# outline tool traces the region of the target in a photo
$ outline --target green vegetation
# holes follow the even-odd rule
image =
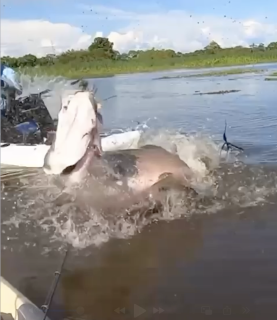
[[[154,79],[156,80],[167,79],[183,78],[202,77],[220,76],[233,75],[249,73],[260,73],[264,72],[264,70],[252,68],[248,69],[240,68],[232,68],[234,69],[223,70],[219,71],[209,72],[199,74],[185,74],[173,76],[166,76]]]
[[[252,45],[248,48],[239,46],[232,48],[226,48],[222,49],[217,43],[213,41],[202,50],[198,50],[190,53],[186,53],[176,52],[172,50],[159,50],[155,49],[147,50],[132,50],[127,53],[120,53],[113,49],[113,44],[107,38],[97,37],[87,50],[75,51],[71,50],[59,55],[50,55],[40,58],[30,54],[17,58],[7,56],[2,58],[2,61],[17,69],[21,72],[33,75],[46,75],[63,76],[71,78],[102,76],[107,76],[115,74],[154,71],[183,68],[197,68],[227,66],[251,64],[271,62],[277,62],[277,42],[270,43],[267,47],[262,44],[258,45]]]
[[[277,72],[275,72],[271,74],[270,77],[265,78],[266,81],[277,81]]]

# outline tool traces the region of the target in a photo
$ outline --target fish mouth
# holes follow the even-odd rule
[[[76,168],[80,160],[75,164],[67,167],[61,172],[62,175],[67,176],[71,174]]]
[[[50,148],[45,157],[43,169],[48,174],[56,174],[68,175],[74,171],[81,169],[89,163],[87,157],[88,153],[92,159],[92,152],[97,148],[93,146],[99,146],[98,150],[102,151],[101,144],[101,138],[99,134],[99,127],[101,124],[101,117],[98,113],[95,103],[94,98],[89,96],[87,92],[80,92],[65,98],[59,113],[59,120],[56,133]]]
[[[62,170],[61,175],[68,176],[74,172],[79,170],[82,169],[88,165],[86,164],[88,160],[91,160],[96,157],[98,158],[101,156],[101,152],[99,149],[98,145],[94,144],[93,142],[94,140],[92,139],[87,148],[83,156],[74,164],[70,165],[66,167]],[[88,132],[87,136],[89,134]]]

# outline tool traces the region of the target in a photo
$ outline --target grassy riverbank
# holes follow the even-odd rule
[[[266,81],[277,81],[277,72],[275,72],[271,74],[270,73],[269,77],[265,78]]]
[[[2,57],[2,61],[24,73],[31,75],[63,76],[71,79],[76,78],[104,77],[119,74],[137,73],[169,70],[187,68],[191,69],[204,68],[245,65],[264,63],[277,62],[277,42],[273,42],[265,46],[261,44],[257,46],[245,47],[221,48],[217,43],[213,41],[203,49],[188,53],[176,52],[170,49],[131,50],[127,53],[121,53],[113,49],[113,44],[107,38],[97,37],[94,41],[86,50],[71,50],[58,55],[49,55],[39,58],[31,54],[19,58],[9,57]]]
[[[171,79],[186,78],[205,77],[218,76],[235,75],[251,73],[255,73],[255,74],[264,72],[264,70],[252,68],[231,68],[233,69],[228,69],[224,70],[207,72],[203,73],[187,74],[178,75],[170,76],[166,76],[154,79],[156,80]]]
[[[83,63],[77,66],[61,65],[56,65],[44,67],[45,66],[39,66],[30,68],[20,68],[20,72],[35,76],[36,75],[63,76],[70,79],[81,78],[106,77],[119,74],[124,74],[163,71],[186,68],[190,69],[234,66],[272,62],[277,62],[277,53],[276,58],[272,56],[272,59],[260,59],[257,57],[227,57],[220,59],[187,59],[173,58],[160,61],[159,60],[150,62],[144,61],[100,61],[89,63]],[[220,75],[237,74],[241,73],[256,72],[252,69],[231,69],[222,71],[220,74],[212,72],[208,74],[204,76]]]

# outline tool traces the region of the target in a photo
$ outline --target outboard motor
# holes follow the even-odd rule
[[[52,118],[41,96],[51,91],[48,89],[41,92],[27,96],[21,97],[13,101],[13,102],[5,113],[1,114],[1,142],[14,143],[26,143],[37,144],[42,143],[51,144],[54,138],[57,125],[57,121]],[[80,90],[86,90],[88,86],[88,82],[82,79],[78,79],[70,83],[73,85],[79,84]]]
[[[6,115],[1,117],[2,126],[1,127],[1,141],[12,143],[29,143],[34,144],[43,143],[47,138],[49,131],[55,131],[56,126],[41,96],[44,94],[49,92],[51,90],[46,90],[36,94],[32,94],[28,96],[22,97],[14,101],[14,104]]]
[[[41,131],[42,137],[46,137],[48,131],[55,130],[54,122],[41,96],[44,94],[49,92],[51,90],[46,90],[36,94],[32,94],[29,96],[22,98],[18,100],[18,108],[17,106],[18,114],[18,118],[17,123],[23,123],[21,122],[31,121],[31,126],[33,126],[35,120]]]

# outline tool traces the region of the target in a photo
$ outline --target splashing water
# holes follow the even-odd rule
[[[220,146],[216,146],[208,137],[194,136],[183,136],[178,133],[174,134],[164,131],[157,132],[153,130],[145,131],[139,145],[150,143],[158,145],[170,150],[173,146],[181,158],[188,163],[195,173],[195,186],[200,195],[195,199],[185,192],[175,191],[165,192],[160,209],[154,203],[148,202],[136,204],[127,210],[117,211],[111,206],[115,210],[109,212],[97,209],[90,204],[103,196],[103,203],[107,203],[109,198],[108,194],[109,190],[104,186],[98,186],[98,188],[90,188],[86,197],[84,190],[80,190],[81,200],[69,203],[58,207],[53,201],[61,191],[61,187],[54,183],[53,178],[44,175],[37,170],[33,175],[29,175],[27,185],[17,193],[12,216],[2,223],[17,228],[22,224],[32,226],[36,231],[39,226],[52,242],[62,246],[68,243],[79,249],[94,245],[98,246],[106,242],[111,238],[117,238],[126,239],[141,231],[148,224],[159,221],[168,221],[184,217],[189,217],[194,214],[205,214],[214,213],[224,208],[234,207],[243,208],[249,206],[253,206],[265,201],[267,196],[276,192],[277,182],[277,174],[265,168],[250,168],[242,164],[237,163],[220,168],[219,153]]]
[[[56,119],[59,111],[60,107],[62,93],[64,90],[77,89],[79,84],[72,85],[70,81],[62,77],[55,77],[57,78],[42,76],[35,76],[31,77],[25,74],[20,74],[20,80],[22,84],[23,90],[22,96],[26,96],[31,94],[38,93],[42,91],[47,89],[52,90],[47,94],[43,95],[43,100],[51,115],[53,119]]]
[[[116,210],[112,204],[109,210],[102,210],[91,204],[102,198],[102,203],[109,203],[110,193],[114,191],[102,185],[86,190],[82,189],[76,195],[76,201],[58,207],[53,200],[60,194],[62,187],[52,177],[46,176],[38,169],[18,174],[19,181],[18,190],[12,193],[7,190],[2,193],[2,200],[9,198],[12,210],[2,212],[3,226],[16,229],[23,227],[27,235],[30,229],[35,233],[42,233],[60,248],[69,243],[76,249],[84,248],[93,245],[99,246],[112,238],[126,239],[141,231],[145,226],[158,221],[168,221],[197,214],[208,214],[217,212],[225,208],[234,208],[240,212],[244,207],[257,205],[266,201],[268,196],[276,193],[277,183],[277,173],[271,168],[263,167],[247,166],[236,161],[230,164],[222,164],[220,160],[220,150],[222,143],[216,144],[211,138],[200,134],[188,135],[168,130],[155,130],[144,123],[137,128],[144,130],[139,145],[154,144],[179,155],[182,160],[186,162],[195,174],[194,185],[200,196],[193,197],[186,192],[173,190],[165,192],[162,201],[158,206],[150,201],[145,201],[122,210]],[[36,77],[32,83],[22,76],[24,94],[49,88],[53,90],[49,107],[53,116],[58,109],[59,95],[66,86],[71,87],[66,80],[58,78],[54,80]]]

